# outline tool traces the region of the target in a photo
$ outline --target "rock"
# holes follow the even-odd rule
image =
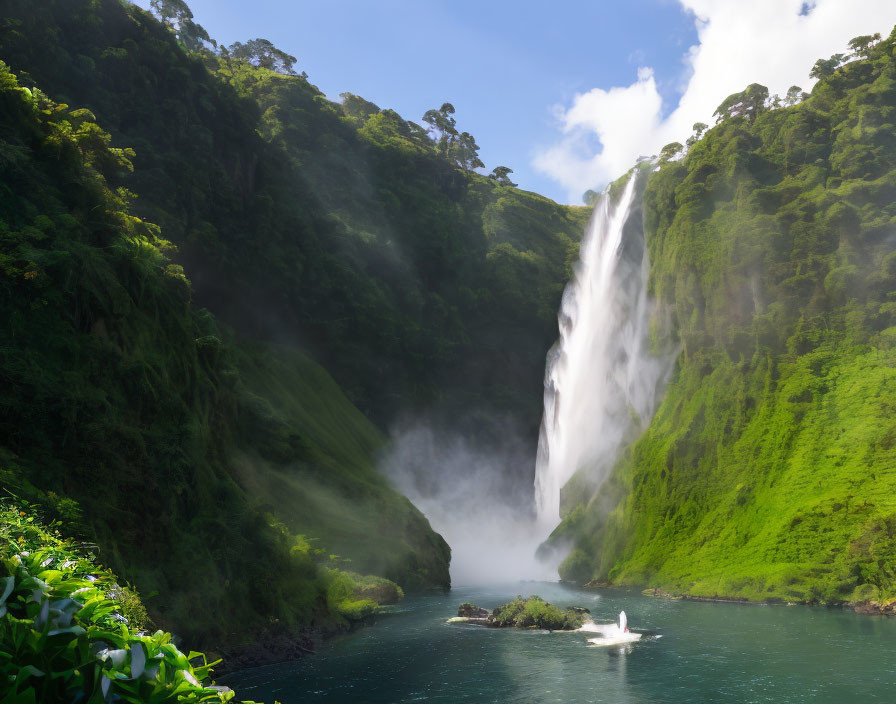
[[[855,613],[870,615],[885,615],[889,616],[896,615],[896,602],[892,601],[882,604],[876,601],[866,601],[852,604]]]
[[[679,600],[689,597],[670,593],[658,587],[641,590],[643,595],[673,600]]]
[[[447,620],[446,623],[451,624],[459,624],[463,623],[481,626],[493,626],[494,624],[490,618],[484,617],[481,618],[477,617],[462,617],[453,617]]]
[[[458,609],[457,617],[481,619],[487,619],[490,615],[490,611],[474,605],[468,602],[462,603]]]

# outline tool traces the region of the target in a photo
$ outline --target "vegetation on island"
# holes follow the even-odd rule
[[[648,181],[645,194],[645,225],[651,265],[649,286],[660,307],[657,315],[670,317],[680,349],[675,374],[647,431],[625,454],[598,493],[567,491],[568,512],[552,540],[573,547],[560,572],[565,579],[658,587],[677,594],[833,603],[893,600],[896,595],[896,497],[896,429],[891,418],[896,389],[896,273],[894,249],[896,225],[896,32],[887,39],[866,36],[852,41],[855,55],[835,57],[812,74],[821,78],[808,97],[795,87],[789,100],[776,103],[760,85],[723,101],[715,128],[697,124],[698,136],[678,159],[666,159]]]
[[[588,610],[580,607],[558,608],[535,594],[527,598],[520,596],[497,607],[490,612],[468,602],[462,603],[458,610],[458,615],[452,622],[462,622],[467,621],[495,628],[510,627],[525,629],[560,630],[575,630],[581,627],[587,619]]]
[[[575,608],[561,609],[547,602],[536,594],[525,599],[520,596],[511,601],[496,607],[492,613],[492,621],[496,627],[534,628],[549,630],[575,630],[583,625],[587,617],[585,609]]]

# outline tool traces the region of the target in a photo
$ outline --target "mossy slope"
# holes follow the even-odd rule
[[[252,496],[234,457],[245,457],[281,471],[300,465],[305,478],[356,496],[363,517],[343,525],[333,541],[346,549],[343,558],[364,557],[363,565],[411,586],[447,586],[449,550],[418,511],[383,482],[373,469],[369,453],[379,441],[376,431],[348,402],[325,372],[293,350],[230,342],[210,314],[191,305],[191,287],[182,270],[165,256],[173,250],[155,227],[129,214],[130,193],[109,188],[108,180],[131,168],[132,151],[113,149],[91,113],[55,103],[39,91],[22,88],[4,64],[0,63],[0,324],[6,335],[0,348],[0,452],[2,485],[40,504],[74,533],[101,545],[104,561],[147,594],[159,593],[146,604],[158,622],[199,644],[231,645],[270,625],[330,628],[345,622],[339,604],[348,603],[329,576],[328,523],[317,517],[298,523],[321,542],[315,546],[283,522],[305,508],[287,496]],[[386,509],[373,522],[371,504]]]
[[[896,597],[896,440],[892,417],[896,394],[896,77],[896,33],[873,48],[869,57],[848,63],[816,86],[810,98],[793,107],[760,112],[756,118],[729,118],[707,133],[682,161],[667,163],[649,179],[645,196],[646,232],[651,260],[650,290],[671,315],[681,348],[675,376],[648,431],[628,452],[597,496],[584,496],[556,532],[554,541],[571,540],[575,547],[560,571],[566,578],[654,586],[692,595],[837,602]]]

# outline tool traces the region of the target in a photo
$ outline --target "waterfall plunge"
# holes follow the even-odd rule
[[[564,292],[559,317],[560,337],[548,354],[545,377],[544,408],[536,466],[535,493],[538,521],[543,530],[552,530],[560,521],[560,490],[578,469],[585,468],[595,486],[606,477],[621,449],[648,422],[655,409],[660,389],[670,371],[672,355],[651,354],[649,336],[651,309],[647,294],[648,260],[644,240],[638,170],[634,171],[615,205],[607,192],[600,198],[584,236],[573,276]]]

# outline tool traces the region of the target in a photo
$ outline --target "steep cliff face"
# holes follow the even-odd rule
[[[556,333],[556,307],[587,214],[457,167],[418,126],[368,103],[361,112],[329,100],[302,76],[284,76],[242,61],[189,52],[150,14],[119,0],[8,0],[0,20],[5,105],[0,146],[3,324],[12,334],[0,353],[0,372],[5,380],[0,437],[3,485],[66,522],[68,532],[99,544],[101,558],[142,591],[155,618],[196,643],[232,643],[269,624],[334,625],[353,609],[332,569],[375,573],[409,588],[447,587],[450,549],[415,508],[373,470],[384,428],[402,412],[463,427],[488,443],[508,425],[530,430],[534,452],[544,351]],[[531,476],[523,466],[507,480],[512,487],[530,489]]]
[[[896,384],[896,34],[818,83],[809,98],[798,105],[727,118],[694,145],[683,160],[666,163],[650,177],[645,196],[645,227],[651,260],[650,291],[672,317],[681,351],[672,383],[649,429],[620,460],[612,476],[595,496],[585,495],[557,531],[554,540],[572,539],[574,548],[560,572],[567,578],[655,586],[695,595],[839,601],[896,597],[896,497],[896,427],[892,421]]]
[[[108,179],[132,168],[130,150],[113,148],[91,113],[57,104],[38,90],[21,87],[6,66],[0,62],[0,324],[2,328],[0,418],[0,479],[5,489],[37,503],[70,534],[100,546],[101,559],[142,590],[154,618],[197,643],[233,644],[276,621],[285,625],[334,627],[353,614],[350,588],[346,594],[333,567],[371,570],[412,588],[448,586],[449,549],[410,502],[389,487],[373,468],[371,455],[382,442],[377,430],[352,406],[326,372],[296,350],[239,342],[220,330],[211,314],[190,304],[190,280],[164,254],[173,250],[157,227],[129,214],[129,193],[110,189]],[[287,476],[293,492],[257,490],[259,477]]]

